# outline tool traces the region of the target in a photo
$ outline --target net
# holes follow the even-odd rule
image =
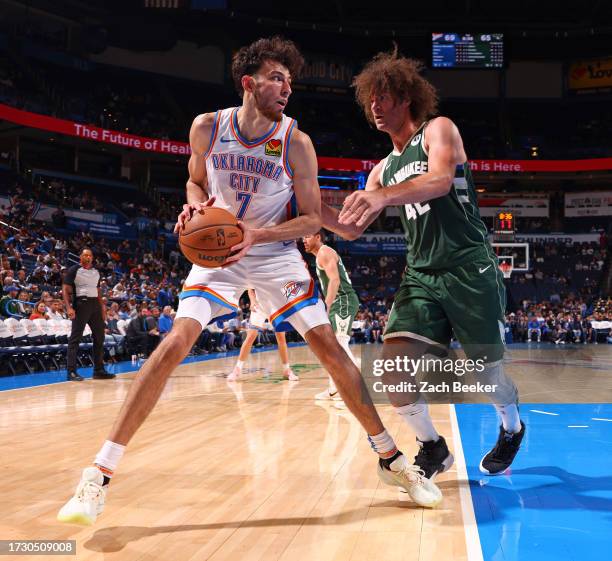
[[[503,274],[504,278],[508,279],[509,278],[511,277],[513,266],[510,261],[501,261],[499,265],[499,267]]]

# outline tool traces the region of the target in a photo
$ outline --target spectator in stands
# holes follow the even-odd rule
[[[157,305],[162,309],[172,304],[173,297],[171,291],[166,283],[163,283],[157,295]]]
[[[43,301],[39,301],[36,305],[33,312],[29,317],[30,320],[40,319],[44,319],[46,320],[50,319],[50,318],[47,312],[47,306]]]
[[[62,302],[58,299],[54,299],[51,304],[51,308],[48,312],[49,319],[54,320],[60,320],[67,319],[67,315],[64,313],[63,308]]]
[[[163,308],[163,312],[160,317],[158,323],[158,330],[162,340],[170,331],[172,327],[173,323],[173,310],[171,306],[167,305]]]
[[[516,342],[525,342],[527,338],[528,326],[528,322],[526,317],[522,314],[519,316],[517,316],[516,323],[516,328],[514,340]]]
[[[153,351],[159,342],[160,338],[160,334],[155,324],[155,320],[144,313],[144,308],[141,308],[136,317],[131,320],[126,331],[126,337],[128,346],[133,354],[146,357]]]
[[[378,312],[372,321],[372,342],[377,343],[382,342],[381,335],[382,335],[381,316]]]
[[[30,301],[31,296],[29,292],[25,290],[21,290],[18,295],[17,302],[18,314],[23,317],[27,317],[33,312],[33,307]]]
[[[576,314],[570,324],[571,331],[573,334],[575,344],[576,343],[581,343],[586,340],[585,338],[585,334],[583,330],[582,323]]]
[[[224,331],[226,334],[225,342],[224,343],[228,349],[235,348],[239,348],[242,342],[241,333],[241,320],[237,318],[233,318],[229,320],[224,325]]]
[[[18,305],[16,300],[19,291],[17,286],[11,285],[5,286],[4,290],[5,294],[0,300],[0,315],[6,317],[13,317],[19,315],[19,310]]]
[[[527,342],[532,342],[532,337],[535,333],[537,339],[538,344],[541,340],[542,331],[540,324],[535,316],[530,316],[528,323],[527,338]]]
[[[593,344],[597,344],[597,335],[595,330],[591,322],[593,316],[589,316],[582,320],[581,324],[583,331],[585,335],[583,343],[585,344],[589,343]]]
[[[552,336],[555,344],[565,344],[568,336],[569,330],[569,323],[565,319],[562,314],[558,314],[555,323]]]
[[[107,318],[105,324],[105,341],[115,343],[115,348],[111,350],[111,357],[123,355],[125,351],[125,341],[126,337],[119,327],[119,315],[118,313],[119,307],[117,303],[113,303],[107,313]]]
[[[18,269],[14,284],[18,286],[21,290],[29,290],[31,287],[31,283],[28,281],[26,269]]]
[[[128,298],[128,295],[125,286],[121,280],[116,283],[111,292],[111,298],[115,300],[124,300]]]
[[[160,307],[154,306],[150,309],[150,315],[153,319],[155,328],[158,329],[159,319],[161,315]]]

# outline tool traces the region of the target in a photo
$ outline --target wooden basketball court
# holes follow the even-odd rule
[[[362,429],[348,411],[313,402],[313,395],[326,386],[326,375],[306,346],[290,348],[291,361],[300,377],[299,383],[281,380],[277,352],[259,352],[250,356],[246,381],[229,384],[225,379],[236,361],[234,356],[181,365],[170,380],[159,404],[131,443],[108,492],[106,509],[92,528],[58,524],[56,513],[73,492],[83,467],[89,465],[105,438],[134,375],[120,375],[116,380],[67,383],[0,392],[0,434],[2,449],[0,539],[76,539],[78,560],[167,560],[171,561],[220,560],[341,560],[428,561],[482,559],[455,409],[447,405],[432,406],[432,417],[455,455],[456,465],[436,480],[444,494],[443,505],[431,511],[417,507],[405,495],[381,484],[376,474],[377,457],[370,448]],[[403,451],[411,457],[417,452],[414,437],[389,405],[379,408],[384,422]],[[594,373],[584,370],[591,380]]]

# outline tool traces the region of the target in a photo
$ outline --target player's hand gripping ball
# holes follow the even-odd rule
[[[233,247],[241,242],[243,238],[243,233],[239,226],[236,217],[226,210],[210,206],[193,212],[191,218],[184,223],[184,227],[179,232],[179,246],[186,259],[199,266],[211,268],[223,266]]]

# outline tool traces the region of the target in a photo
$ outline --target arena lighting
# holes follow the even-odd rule
[[[341,188],[337,186],[320,185],[320,189],[333,190],[340,190]]]
[[[347,180],[356,180],[356,178],[355,177],[347,176],[329,176],[319,175],[318,178],[321,179],[328,179]]]

